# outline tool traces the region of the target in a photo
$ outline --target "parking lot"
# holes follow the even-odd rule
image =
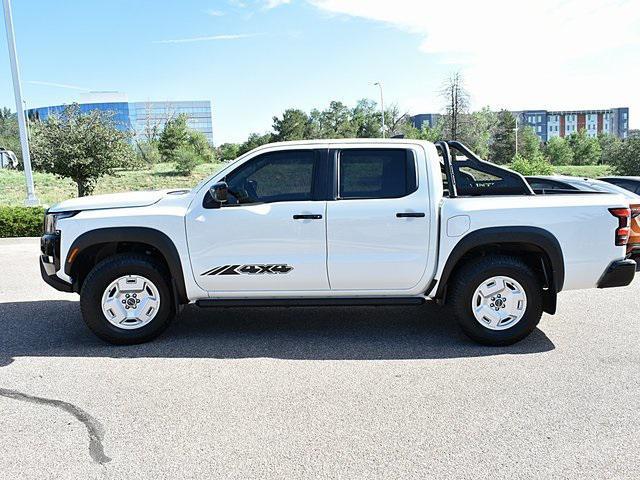
[[[626,288],[562,293],[557,316],[544,316],[538,330],[520,344],[505,348],[482,347],[469,342],[452,324],[446,311],[433,306],[358,308],[185,309],[181,318],[155,343],[131,347],[112,347],[93,337],[81,320],[77,296],[56,292],[41,281],[37,265],[37,240],[0,240],[0,478],[398,478],[638,478],[640,474],[640,281]]]

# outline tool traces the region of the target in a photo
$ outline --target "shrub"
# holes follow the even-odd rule
[[[176,150],[174,154],[175,160],[175,165],[174,169],[178,174],[185,175],[190,175],[198,164],[202,163],[202,158],[195,152],[189,148],[181,148]]]
[[[43,224],[44,208],[40,207],[4,206],[0,206],[0,237],[24,237],[41,236],[43,231]]]
[[[141,142],[136,142],[136,155],[138,159],[138,163],[141,165],[153,165],[161,162],[162,159],[159,151],[157,146],[157,142],[139,141]]]
[[[514,158],[513,162],[511,163],[510,168],[523,175],[551,175],[553,172],[553,166],[545,159],[539,155],[530,160],[518,154]]]

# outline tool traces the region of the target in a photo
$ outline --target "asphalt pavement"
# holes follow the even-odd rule
[[[77,295],[57,292],[41,281],[37,264],[38,244],[35,239],[0,240],[0,478],[144,479],[148,478],[293,479],[490,479],[570,478],[581,479],[640,479],[640,279],[627,288],[566,292],[560,295],[557,316],[544,315],[539,328],[529,338],[509,348],[479,347],[458,332],[447,311],[434,306],[400,307],[197,309],[189,306],[163,336],[152,343],[130,347],[112,347],[95,338],[82,322]]]

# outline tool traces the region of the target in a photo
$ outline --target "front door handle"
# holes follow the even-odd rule
[[[425,213],[421,212],[400,212],[396,213],[396,218],[420,218],[425,217]]]
[[[320,214],[297,214],[293,215],[293,220],[308,219],[322,219],[322,215]]]

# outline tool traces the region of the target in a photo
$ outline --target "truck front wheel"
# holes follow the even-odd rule
[[[103,260],[92,269],[83,283],[80,295],[80,301],[83,318],[88,327],[101,339],[113,344],[134,344],[146,342],[154,338],[167,328],[174,316],[174,310],[171,292],[167,279],[167,274],[159,263],[143,255],[135,254],[122,254]]]
[[[498,346],[510,345],[519,341],[531,333],[539,323],[542,313],[542,287],[539,280],[529,267],[517,257],[498,255],[489,255],[471,262],[460,269],[452,282],[449,299],[452,303],[457,322],[467,336],[482,344]]]

